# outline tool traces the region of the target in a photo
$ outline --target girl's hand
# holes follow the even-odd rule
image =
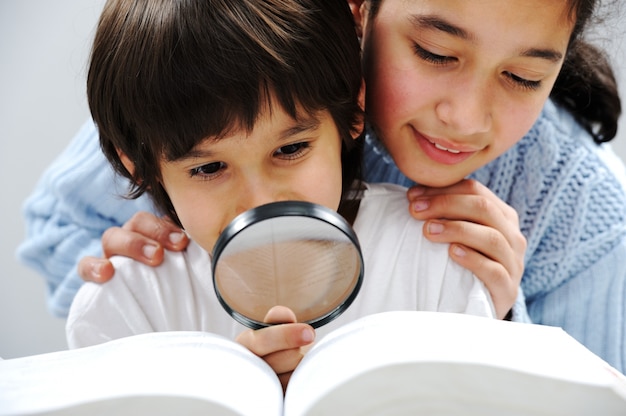
[[[78,273],[84,281],[106,282],[111,279],[115,272],[113,264],[107,259],[115,255],[126,256],[150,266],[158,266],[163,261],[164,249],[175,251],[180,251],[187,247],[189,240],[184,232],[166,217],[159,218],[149,212],[138,212],[127,222],[121,227],[113,227],[106,230],[102,237],[102,243],[104,258],[92,257],[83,257],[78,264]]]
[[[279,324],[256,330],[247,330],[241,333],[235,340],[263,359],[272,367],[278,376],[285,392],[290,376],[305,354],[305,347],[313,343],[315,336],[314,329],[309,325],[302,323],[296,323],[296,316],[290,309],[282,306],[275,306],[268,312],[264,320],[267,323]]]
[[[449,253],[452,259],[475,274],[486,286],[491,294],[498,318],[502,319],[508,314],[516,299],[524,269],[524,258],[526,247],[526,240],[519,228],[519,219],[515,210],[497,197],[485,186],[474,180],[464,180],[456,184],[443,188],[434,188],[419,186],[411,188],[407,193],[410,204],[409,211],[414,218],[426,221],[424,228],[425,237],[434,242],[451,243]]]

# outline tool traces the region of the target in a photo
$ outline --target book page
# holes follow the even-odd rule
[[[95,415],[99,414],[132,415],[144,414],[163,415],[280,415],[282,411],[283,394],[280,383],[274,372],[265,362],[237,343],[216,335],[198,332],[162,332],[139,335],[85,348],[0,361],[0,414],[34,414]]]
[[[626,378],[559,328],[501,321],[466,315],[431,312],[390,312],[369,316],[347,325],[331,333],[310,350],[292,376],[285,401],[285,416],[334,414],[383,415],[409,414],[454,415],[461,411],[465,415],[526,415],[530,414],[571,415],[583,414],[626,415]]]

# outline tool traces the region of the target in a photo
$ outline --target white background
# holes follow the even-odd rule
[[[45,287],[43,279],[34,272],[18,263],[15,258],[16,247],[24,237],[24,225],[21,213],[22,202],[30,194],[43,171],[65,147],[88,115],[84,89],[87,57],[94,27],[105,0],[0,0],[0,182],[2,192],[0,238],[0,356],[6,359],[56,350],[65,349],[64,321],[50,316],[45,305]],[[613,38],[610,48],[615,52],[615,61],[623,63],[626,57],[623,37],[616,37],[607,31],[606,38]],[[620,136],[614,142],[614,148],[626,160],[626,120],[622,118]],[[621,83],[626,85],[626,69],[620,75]]]

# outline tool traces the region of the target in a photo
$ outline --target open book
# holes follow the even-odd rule
[[[0,361],[0,414],[95,415],[103,414],[128,415],[286,415],[499,415],[626,415],[626,378],[559,328],[507,322],[465,315],[433,312],[387,312],[366,317],[341,327],[320,340],[307,354],[292,376],[284,401],[281,386],[276,376],[265,362],[234,342],[218,336],[197,332],[175,332],[144,334],[91,347]]]

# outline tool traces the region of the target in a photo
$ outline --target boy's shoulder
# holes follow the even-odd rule
[[[70,318],[81,311],[110,307],[115,304],[128,306],[133,305],[144,307],[151,304],[157,299],[164,302],[172,302],[190,293],[212,289],[210,275],[208,279],[203,278],[202,270],[210,270],[210,260],[208,254],[192,240],[186,250],[179,252],[166,251],[161,265],[155,267],[149,266],[127,257],[115,256],[110,259],[115,268],[115,273],[112,279],[104,283],[85,282],[79,290],[72,304],[70,312]]]
[[[369,197],[392,196],[396,196],[401,195],[405,196],[408,189],[407,187],[398,184],[392,183],[368,183],[370,182],[364,184]]]
[[[149,266],[127,257],[119,256],[115,256],[110,259],[116,270],[114,278],[108,284],[118,278],[122,280],[134,281],[141,276],[151,278],[155,278],[177,276],[191,276],[198,270],[211,263],[208,253],[192,240],[190,240],[188,247],[184,250],[178,252],[165,250],[163,262],[158,266]]]
[[[366,240],[370,237],[378,239],[384,235],[391,236],[397,240],[401,235],[405,235],[410,230],[420,230],[412,234],[421,238],[422,234],[421,230],[424,222],[413,218],[409,212],[409,202],[406,194],[407,188],[399,185],[387,183],[367,183],[361,199],[358,213],[354,223],[354,227],[360,240]]]
[[[359,211],[359,216],[366,215],[378,215],[384,218],[393,217],[397,219],[402,218],[410,218],[408,209],[409,203],[406,193],[408,188],[400,185],[389,183],[365,183],[365,189],[362,194]]]
[[[204,320],[206,305],[197,303],[196,299],[204,299],[211,295],[213,289],[210,274],[210,262],[207,254],[196,244],[192,241],[185,252],[166,252],[163,263],[156,267],[151,267],[128,258],[120,257],[110,258],[117,270],[112,279],[102,284],[88,282],[82,285],[71,306],[66,326],[68,345],[72,348],[85,346],[140,333],[171,330],[204,330],[201,325]]]

